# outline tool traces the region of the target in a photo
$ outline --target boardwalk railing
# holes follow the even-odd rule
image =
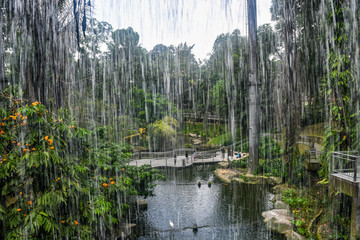
[[[332,173],[338,173],[345,176],[352,178],[354,182],[355,182],[360,179],[360,157],[357,151],[337,151],[332,153],[332,163],[331,165]]]
[[[305,157],[305,162],[310,163],[320,163],[320,156],[322,153],[322,151],[313,150],[309,149],[308,148],[305,152],[306,158]]]
[[[161,152],[136,152],[132,155],[131,159],[133,160],[144,159],[158,159],[169,158],[174,157],[175,153],[177,155],[185,155],[186,151],[189,155],[189,156],[196,150],[192,148],[182,148],[180,149],[175,149],[171,151]]]

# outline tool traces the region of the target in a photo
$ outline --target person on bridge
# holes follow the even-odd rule
[[[225,157],[225,150],[223,146],[221,150],[222,154],[222,158],[224,161]]]
[[[187,163],[188,161],[188,154],[187,150],[185,154],[186,160]]]
[[[176,158],[177,158],[176,154],[174,154],[174,166],[176,166]]]
[[[196,157],[197,159],[196,152],[195,150],[193,153],[193,158],[195,162]]]

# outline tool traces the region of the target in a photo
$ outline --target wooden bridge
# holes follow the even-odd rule
[[[360,231],[360,156],[359,152],[355,151],[347,151],[345,152],[333,152],[332,155],[331,167],[330,184],[331,188],[334,190],[352,197],[351,229],[351,239],[356,239],[355,235],[359,235]]]
[[[165,152],[141,152],[135,153],[132,157],[132,161],[127,164],[133,166],[151,165],[151,167],[174,167],[178,168],[183,167],[187,167],[192,165],[210,163],[217,163],[225,161],[234,161],[242,159],[248,157],[248,153],[243,153],[243,158],[237,158],[235,154],[228,156],[227,152],[223,158],[222,152],[217,149],[208,151],[203,151],[195,152],[196,158],[193,157],[194,149],[190,148],[185,148],[181,149],[175,149],[171,151]],[[186,151],[189,154],[187,159],[185,155]]]
[[[197,113],[199,114],[191,113],[182,113],[183,119],[185,122],[188,121],[200,122],[203,121],[204,117],[204,114]],[[222,123],[226,121],[226,119],[217,115],[213,115],[207,114],[206,117],[209,123],[210,122],[214,122],[212,123],[220,122]]]
[[[350,196],[356,196],[358,192],[358,188],[360,183],[360,157],[357,151],[350,151],[342,152],[338,151],[332,153],[331,168],[331,174],[330,178],[331,182],[336,189],[341,192]]]

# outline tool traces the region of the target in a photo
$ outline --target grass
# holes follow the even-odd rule
[[[199,122],[194,123],[186,122],[181,130],[183,134],[187,134],[192,133],[197,135],[201,135],[202,137],[206,136],[208,138],[213,138],[222,134],[225,132],[225,124],[208,124],[208,125],[205,131],[204,126],[204,124]]]
[[[213,138],[209,141],[209,144],[217,145],[219,146],[224,145],[228,145],[232,143],[234,141],[238,141],[239,139],[240,132],[240,128],[237,128],[235,132],[235,139],[232,138],[232,133],[233,132],[229,131],[223,134],[217,136]]]

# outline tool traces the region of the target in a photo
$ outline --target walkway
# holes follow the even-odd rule
[[[202,157],[201,152],[198,153],[198,158],[194,159],[190,156],[189,156],[187,161],[185,155],[181,155],[176,157],[176,162],[175,162],[173,157],[154,158],[148,159],[142,159],[134,160],[128,163],[129,166],[137,166],[139,167],[146,164],[150,165],[154,168],[159,167],[174,167],[178,168],[191,166],[197,164],[212,163],[227,162],[227,154],[225,154],[225,159],[223,159],[221,155],[222,155],[220,151],[215,153],[211,156],[206,156]],[[239,160],[241,160],[236,158],[235,159],[235,154],[234,156],[230,156],[230,161]],[[245,153],[243,158],[246,158],[249,154]]]

